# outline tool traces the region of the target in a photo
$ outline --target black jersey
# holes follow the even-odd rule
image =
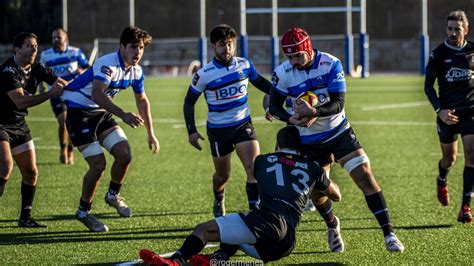
[[[7,92],[22,87],[25,95],[34,95],[37,91],[37,87],[40,82],[44,81],[51,85],[58,77],[49,68],[35,61],[31,66],[30,72],[26,72],[15,62],[14,57],[11,57],[0,66],[0,124],[16,125],[23,122],[28,113],[26,108],[24,109],[19,109],[10,98],[7,94]]]
[[[474,52],[474,43],[469,42],[462,48],[457,48],[450,45],[445,41],[431,52],[428,64],[426,68],[426,73],[425,90],[431,103],[435,109],[455,109],[458,111],[468,110],[474,107]],[[439,87],[437,100],[436,98],[433,86],[436,79]]]
[[[285,217],[289,226],[295,229],[299,221],[307,200],[307,196],[314,185],[318,190],[323,190],[327,189],[330,183],[329,179],[325,176],[323,169],[315,162],[303,156],[280,152],[263,155],[260,155],[256,158],[254,166],[254,173],[257,180],[260,197],[260,201],[259,208],[263,210],[269,210]]]

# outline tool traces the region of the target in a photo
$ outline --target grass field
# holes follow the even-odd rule
[[[156,132],[161,144],[160,155],[153,155],[147,150],[145,130],[124,127],[132,147],[134,159],[122,193],[135,215],[129,219],[121,218],[102,201],[109,182],[110,159],[93,206],[93,211],[111,230],[104,234],[91,233],[73,217],[79,202],[83,174],[87,168],[85,162],[76,150],[76,165],[68,166],[58,164],[57,126],[48,103],[30,109],[29,122],[37,149],[37,157],[40,176],[33,214],[37,220],[48,225],[46,229],[20,229],[16,225],[19,214],[21,177],[16,167],[0,202],[0,264],[110,264],[138,259],[138,251],[144,247],[160,253],[174,251],[197,224],[212,218],[212,201],[211,178],[213,170],[208,142],[203,142],[203,150],[199,152],[188,144],[182,113],[182,102],[188,86],[189,78],[171,79],[147,79],[147,92],[152,104]],[[342,233],[347,249],[342,255],[328,252],[325,224],[317,213],[305,212],[297,234],[297,245],[292,255],[272,264],[296,264],[301,265],[324,264],[434,264],[471,265],[474,248],[474,226],[459,224],[456,220],[461,200],[463,159],[462,152],[449,177],[452,205],[443,208],[437,201],[435,191],[435,180],[440,152],[434,121],[435,116],[423,93],[423,77],[372,77],[365,80],[347,79],[346,113],[371,160],[374,173],[384,192],[396,232],[407,248],[403,254],[390,254],[385,250],[382,234],[360,191],[344,170],[336,164],[331,176],[339,185],[343,194],[342,201],[334,205],[335,212],[341,219]],[[254,123],[259,137],[262,153],[272,152],[275,133],[283,124],[279,122],[268,123],[264,120],[260,92],[251,88],[250,101]],[[235,155],[232,172],[227,188],[226,201],[228,212],[246,210],[246,201],[244,171]],[[117,96],[116,103],[127,110],[136,110],[130,89]],[[206,135],[204,123],[207,109],[202,96],[197,105],[196,114],[201,134]],[[239,252],[235,260],[252,260]]]

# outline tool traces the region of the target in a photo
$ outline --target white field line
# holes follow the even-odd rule
[[[368,106],[361,107],[362,111],[384,110],[389,109],[394,109],[409,108],[423,106],[428,105],[428,102],[426,101],[422,101],[418,102],[409,102],[405,103],[389,104],[378,105]]]

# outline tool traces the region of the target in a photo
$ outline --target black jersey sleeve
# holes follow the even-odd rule
[[[285,102],[286,98],[286,97],[279,93],[276,89],[272,87],[270,91],[270,98],[269,111],[271,115],[279,120],[286,122],[288,122],[290,116],[287,111],[283,108],[283,103]]]
[[[197,95],[190,90],[189,89],[185,98],[183,108],[183,112],[187,130],[189,135],[193,134],[193,133],[197,132],[196,125],[195,127],[195,122],[194,111],[195,111],[194,107],[199,97],[199,95]]]
[[[22,87],[19,75],[17,74],[13,68],[8,68],[7,66],[0,74],[0,83],[3,88],[8,92],[16,89]]]
[[[272,88],[271,82],[266,79],[259,74],[258,74],[256,79],[254,80],[250,80],[251,83],[258,89],[266,94],[269,94],[270,92],[271,86]]]
[[[440,110],[441,106],[438,96],[435,90],[434,85],[437,75],[437,71],[436,62],[433,51],[430,56],[429,61],[426,67],[426,70],[424,86],[424,91],[427,97],[435,111],[437,112]]]
[[[329,94],[331,101],[328,103],[318,107],[316,107],[316,112],[317,116],[322,117],[340,113],[344,108],[345,100],[345,93],[341,92],[331,92]]]

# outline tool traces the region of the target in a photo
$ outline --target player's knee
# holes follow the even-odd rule
[[[117,153],[116,149],[114,149],[117,144],[124,142],[128,140],[123,129],[119,128],[118,128],[108,134],[101,142],[102,146],[115,156],[114,153]],[[116,147],[120,150],[117,152],[119,152],[124,148],[122,147]]]
[[[13,161],[12,163],[11,161],[4,164],[0,165],[0,178],[7,179],[9,178],[13,170]]]
[[[132,155],[130,151],[128,150],[123,150],[118,152],[114,155],[115,161],[115,162],[120,164],[126,166],[130,164],[132,160]]]
[[[89,171],[93,173],[94,173],[95,176],[103,176],[101,175],[105,172],[106,166],[106,161],[104,157],[99,157],[101,158],[96,158],[93,160],[89,162]]]
[[[215,181],[220,182],[225,182],[229,179],[230,175],[229,173],[216,173],[218,172],[214,173],[213,178]]]
[[[23,169],[21,170],[23,182],[25,183],[33,186],[36,185],[37,180],[38,176],[38,169],[35,167],[28,167],[30,168]]]
[[[448,169],[452,167],[455,163],[457,159],[457,155],[455,154],[451,154],[453,155],[445,156],[442,159],[442,164],[443,168]]]

